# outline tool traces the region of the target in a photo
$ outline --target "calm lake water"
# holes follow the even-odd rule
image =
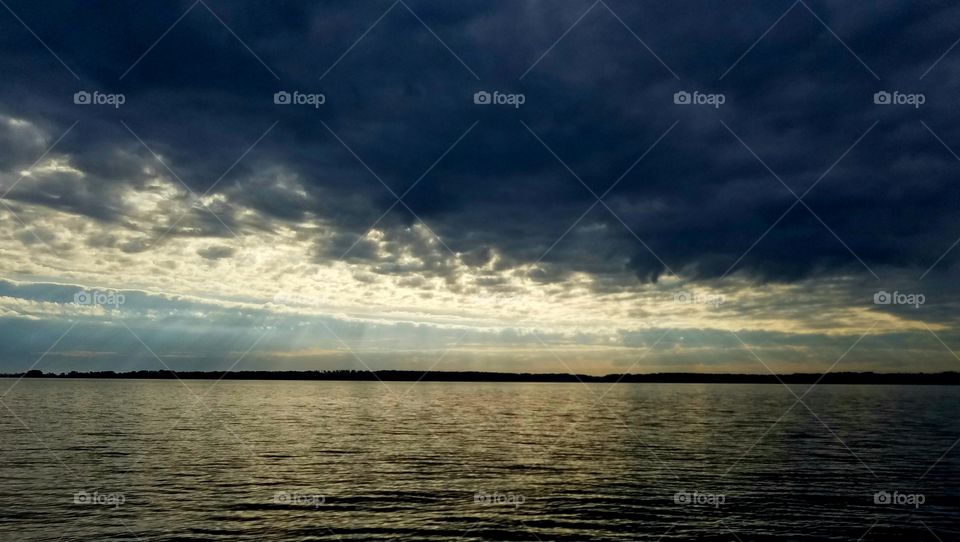
[[[960,446],[939,460],[960,435],[957,387],[817,386],[795,407],[796,398],[780,385],[445,383],[309,382],[87,380],[24,380],[18,383],[0,404],[0,540],[58,541],[291,540],[815,540],[960,540]],[[1,392],[15,380],[0,380]],[[801,396],[806,386],[792,387]]]

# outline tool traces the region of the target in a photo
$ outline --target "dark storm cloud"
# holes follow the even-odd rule
[[[79,81],[8,13],[0,14],[0,67],[7,78],[0,90],[0,114],[30,121],[50,135],[46,142],[0,132],[0,164],[9,175],[29,166],[74,120],[80,123],[53,151],[86,175],[80,181],[66,172],[23,181],[6,196],[122,225],[139,213],[119,197],[122,186],[144,191],[154,175],[227,199],[210,207],[223,222],[201,208],[194,209],[169,234],[226,237],[249,228],[317,220],[326,227],[315,256],[323,260],[341,256],[404,192],[404,198],[378,224],[388,239],[387,255],[408,251],[422,258],[417,267],[377,261],[379,273],[449,274],[447,254],[405,232],[421,218],[469,265],[484,265],[497,253],[501,267],[543,260],[534,280],[555,281],[574,271],[656,280],[670,269],[688,277],[715,279],[732,268],[765,279],[794,280],[817,275],[879,273],[891,268],[925,271],[960,235],[957,211],[959,162],[939,141],[960,150],[956,70],[960,51],[954,51],[928,70],[958,37],[959,8],[940,2],[850,4],[845,2],[607,2],[484,2],[430,4],[413,0],[401,3],[221,3],[193,4],[192,10],[154,47],[154,43],[192,4],[188,2],[77,3],[55,10],[37,3],[11,2],[10,6],[63,60]],[[73,105],[72,94],[81,89],[124,93],[127,102],[119,108]],[[527,100],[521,108],[473,105],[474,91],[523,92]],[[874,105],[873,96],[878,90],[925,93],[923,107]],[[678,90],[725,94],[721,108],[673,105]],[[272,97],[279,90],[326,94],[322,106],[277,106]],[[381,258],[363,241],[351,258],[371,261]],[[155,237],[167,229],[175,217],[156,217]],[[236,218],[244,207],[260,212],[259,221]],[[950,270],[960,251],[943,259],[937,271]],[[789,8],[789,13],[751,50],[751,46]],[[590,11],[559,43],[555,41],[590,7]],[[359,43],[359,37],[390,7],[390,11]],[[634,167],[639,158],[675,123],[674,128]],[[150,150],[163,156],[172,173],[154,159]],[[582,221],[553,246],[582,214]],[[150,250],[148,241],[129,250]]]
[[[235,248],[224,246],[212,246],[204,248],[198,250],[197,253],[202,257],[209,260],[216,260],[231,257],[235,252]]]

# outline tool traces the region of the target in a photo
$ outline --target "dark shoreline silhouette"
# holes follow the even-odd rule
[[[122,372],[107,371],[56,373],[44,373],[38,370],[32,370],[25,373],[0,374],[0,378],[147,379],[276,380],[383,381],[468,382],[531,382],[640,383],[693,383],[812,384],[818,382],[822,384],[873,384],[960,385],[960,372],[924,373],[890,373],[856,372],[771,374],[661,373],[639,374],[578,375],[562,373],[516,373],[469,371],[418,371],[396,370],[365,371],[351,370],[307,371],[193,371],[145,370]]]

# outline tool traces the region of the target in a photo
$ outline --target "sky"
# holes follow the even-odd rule
[[[157,1],[48,4],[3,0],[0,20],[0,372],[89,370],[366,369],[472,370],[587,373],[653,372],[944,371],[960,368],[957,277],[960,233],[960,6],[942,1],[852,3],[814,0],[742,2],[588,0],[296,2]]]

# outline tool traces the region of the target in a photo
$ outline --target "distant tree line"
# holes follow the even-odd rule
[[[559,373],[521,373],[466,371],[422,371],[388,370],[373,371],[357,370],[291,371],[196,371],[144,370],[122,372],[108,371],[45,373],[39,370],[32,370],[25,373],[0,374],[0,377],[15,378],[138,379],[286,380],[463,382],[520,382],[651,383],[691,383],[812,384],[819,381],[820,384],[893,384],[960,385],[960,372],[926,373],[883,373],[867,372],[799,373],[777,375],[767,374],[654,373],[648,374],[611,374],[602,376]]]

